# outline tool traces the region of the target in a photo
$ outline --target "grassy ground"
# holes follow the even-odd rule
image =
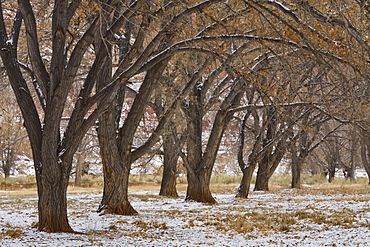
[[[279,240],[302,246],[307,241],[316,241],[327,238],[325,234],[333,234],[333,228],[337,231],[362,232],[366,229],[370,229],[370,189],[366,179],[359,179],[354,183],[344,179],[336,178],[332,184],[321,177],[302,176],[302,189],[290,189],[290,175],[275,175],[270,182],[270,192],[251,192],[249,200],[234,198],[241,177],[218,175],[212,178],[211,189],[219,203],[215,205],[183,203],[187,184],[183,182],[178,183],[177,188],[181,196],[180,198],[165,198],[158,195],[160,184],[157,178],[147,176],[131,178],[130,185],[130,199],[140,216],[133,217],[95,216],[100,218],[89,219],[101,200],[102,178],[88,176],[84,177],[83,187],[70,186],[68,199],[69,217],[73,226],[87,234],[71,246],[97,245],[108,246],[107,239],[117,239],[149,242],[153,240],[171,243],[176,238],[180,239],[186,234],[186,242],[181,244],[203,246],[216,241],[237,241],[229,246],[238,246],[238,238],[247,241],[258,241],[249,244],[264,246],[275,243],[281,246],[272,236],[278,236]],[[2,209],[0,240],[7,244],[19,241],[34,241],[40,237],[33,230],[37,222],[37,198],[36,187],[32,177],[25,178],[12,178],[6,181],[0,181],[2,188],[0,192],[0,205]],[[48,241],[56,241],[53,236],[48,236]],[[27,222],[23,222],[24,214],[28,217]],[[317,246],[324,245],[319,241]],[[52,246],[55,242],[47,242]],[[366,238],[370,236],[366,233]]]
[[[335,178],[333,182],[329,183],[326,178],[320,175],[311,176],[309,175],[302,175],[301,181],[303,190],[314,189],[344,191],[349,191],[368,190],[369,188],[367,178],[357,178],[355,182],[348,179],[340,178]],[[15,194],[36,194],[36,182],[34,176],[27,176],[25,177],[12,177],[5,179],[0,176],[0,194],[6,191],[11,191]],[[212,177],[211,182],[211,189],[212,193],[231,194],[236,194],[241,178],[241,176],[234,176],[219,174]],[[141,176],[131,176],[129,191],[159,191],[160,185],[160,176],[139,175]],[[98,192],[102,191],[103,183],[103,178],[88,175],[83,177],[82,184],[80,187],[75,187],[72,180],[68,189],[69,193],[88,192]],[[269,183],[270,192],[286,188],[290,188],[291,176],[288,174],[273,175]],[[177,189],[179,192],[186,191],[187,185],[185,178],[178,178]],[[254,177],[251,182],[254,183],[255,179]]]

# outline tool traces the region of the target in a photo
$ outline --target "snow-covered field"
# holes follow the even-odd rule
[[[165,198],[157,196],[157,192],[149,191],[132,191],[130,200],[135,209],[140,213],[136,216],[98,215],[95,211],[101,197],[100,193],[83,192],[69,194],[69,217],[71,225],[75,230],[86,234],[50,234],[36,231],[35,227],[37,220],[37,199],[35,195],[20,195],[16,192],[0,192],[1,197],[0,202],[0,246],[155,246],[370,246],[370,195],[367,190],[362,189],[358,191],[342,189],[330,190],[306,189],[302,190],[282,189],[267,193],[260,193],[252,192],[248,200],[236,199],[233,194],[214,194],[219,204],[215,205],[209,205],[192,202],[184,202],[184,193],[177,199]]]

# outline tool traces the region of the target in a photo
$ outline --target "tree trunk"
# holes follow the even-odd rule
[[[282,139],[276,146],[280,148],[276,150],[272,153],[265,153],[262,158],[260,163],[259,164],[259,168],[257,174],[256,182],[255,186],[254,191],[269,191],[269,180],[275,171],[279,164],[281,160],[284,156],[286,148],[286,142]]]
[[[77,161],[76,168],[76,172],[75,177],[74,186],[79,187],[77,186],[81,186],[82,182],[83,165],[82,163],[78,162]]]
[[[214,199],[212,195],[209,187],[210,183],[210,174],[206,169],[202,169],[202,170],[196,173],[190,174],[188,173],[187,177],[188,183],[186,199],[186,201],[193,201],[207,203],[211,204],[215,204],[217,203],[215,199]]]
[[[237,155],[239,167],[240,167],[243,174],[242,179],[240,183],[236,197],[244,198],[248,198],[253,173],[257,164],[256,159],[256,154],[260,145],[261,140],[261,136],[260,132],[254,139],[255,139],[252,150],[248,156],[248,164],[244,163],[243,157],[245,141],[245,134],[246,124],[250,114],[249,110],[244,116],[243,120],[241,121],[241,125],[239,134],[239,138],[238,155]],[[258,121],[257,117],[254,121]]]
[[[297,147],[296,149],[294,142],[291,146],[291,156],[292,154],[291,163],[291,168],[292,176],[291,187],[300,189],[301,187],[300,181],[301,169],[301,162],[298,155],[297,154]]]
[[[82,182],[82,178],[84,170],[84,166],[86,161],[86,155],[84,151],[82,151],[82,152],[78,154],[76,165],[76,172],[75,177],[74,186],[81,186]]]
[[[253,173],[255,169],[256,165],[257,164],[250,164],[249,166],[242,170],[243,175],[242,178],[241,182],[238,188],[238,193],[237,193],[236,197],[244,198],[248,198]]]
[[[103,197],[100,205],[98,211],[104,214],[132,215],[136,215],[137,211],[132,207],[128,199],[128,189],[129,173],[128,164],[121,164],[121,166],[115,165],[114,170],[111,170],[105,166],[105,173]]]
[[[260,163],[259,166],[257,173],[256,181],[254,191],[269,191],[269,184],[268,186],[269,180],[268,173],[266,169],[268,169],[266,165],[268,164],[266,164],[262,165],[262,168]]]
[[[265,150],[258,164],[258,168],[255,186],[254,191],[269,191],[268,183],[269,179],[269,168],[271,161],[273,150],[271,143],[273,139],[277,124],[276,122],[275,109],[271,106],[266,112],[266,133],[262,141],[263,145],[262,149]]]
[[[99,122],[98,134],[104,175],[104,185],[102,201],[97,211],[103,214],[135,215],[137,213],[131,205],[128,199],[128,185],[130,169],[130,163],[128,159],[124,159],[119,150],[115,136],[115,129],[110,124],[114,125],[114,121],[109,121],[115,119],[106,115],[113,113],[113,111],[108,110],[102,117],[106,117],[104,121]]]
[[[39,219],[38,228],[40,231],[53,232],[74,232],[72,228],[70,227],[67,216],[67,199],[66,195],[68,183],[68,176],[63,175],[61,180],[59,174],[55,176],[50,176],[50,178],[46,178],[41,181],[42,187],[38,189],[39,197],[38,207],[39,211]]]
[[[291,188],[292,188],[300,189],[301,187],[301,182],[300,184],[301,178],[300,180],[301,174],[301,164],[298,162],[293,163],[292,161],[292,177]]]
[[[177,173],[176,175],[177,167],[177,163],[179,155],[176,139],[173,132],[171,132],[163,136],[164,161],[164,167],[160,191],[159,195],[163,196],[174,197],[174,198],[178,197],[176,187],[176,183]]]
[[[333,180],[335,176],[336,163],[334,162],[332,162],[329,168],[328,177],[328,181],[330,184]]]
[[[99,121],[98,135],[100,147],[100,152],[102,160],[104,177],[104,185],[102,201],[97,211],[103,214],[135,215],[137,213],[131,205],[128,199],[128,185],[130,169],[130,163],[125,154],[124,150],[120,150],[116,138],[115,106],[113,103],[101,117]]]
[[[4,174],[4,177],[7,178],[10,176],[11,166],[9,163],[9,161],[5,160],[7,161],[2,161],[3,164],[2,165],[3,170]]]
[[[369,180],[368,184],[370,185],[370,166],[368,162],[368,158],[370,158],[370,153],[366,150],[370,148],[369,138],[368,138],[365,136],[361,142],[361,157],[362,163],[367,174]]]
[[[40,165],[36,166],[41,170],[36,170],[36,175],[38,187],[38,195],[39,199],[38,203],[39,219],[38,228],[40,231],[53,232],[74,232],[74,230],[70,227],[67,216],[67,190],[70,172],[72,165],[72,157],[69,157],[62,160],[60,156],[57,156],[55,150],[46,145],[46,148],[41,150],[36,157],[42,156],[42,162],[35,158],[34,162]]]
[[[354,128],[350,131],[352,132],[351,139],[351,146],[350,161],[350,165],[349,174],[350,180],[351,182],[355,182],[356,178],[355,174],[356,172],[355,162],[356,154],[356,150],[357,140],[356,136],[357,136],[355,131]]]
[[[268,185],[270,176],[269,178],[269,175],[270,171],[269,171],[271,164],[271,159],[270,161],[271,152],[270,154],[267,150],[262,156],[262,157],[259,163],[258,168],[255,185],[254,190],[255,191],[269,191],[269,187]]]
[[[3,164],[3,169],[5,178],[8,178],[10,175],[11,169],[14,165],[15,160],[15,156],[14,147],[9,147],[11,148],[7,149],[3,155],[5,156],[5,160]]]

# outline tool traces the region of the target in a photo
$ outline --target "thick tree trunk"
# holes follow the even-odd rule
[[[271,107],[271,108],[267,109],[266,113],[267,121],[266,129],[266,133],[262,140],[263,145],[262,149],[265,149],[261,159],[259,161],[257,174],[255,186],[253,191],[269,191],[268,183],[269,181],[270,165],[272,157],[273,149],[271,142],[274,136],[275,131],[277,126],[277,123],[275,113],[275,109]]]
[[[265,169],[268,169],[266,165],[268,164],[263,164],[261,169],[261,164],[260,162],[259,167],[257,173],[256,181],[254,191],[269,191],[269,184],[268,186],[269,180],[268,171]]]
[[[193,201],[207,203],[211,204],[215,204],[217,203],[215,199],[213,197],[211,193],[209,185],[210,185],[210,174],[204,169],[202,169],[202,170],[196,173],[187,175],[188,185],[187,190],[186,201]]]
[[[248,198],[253,173],[255,169],[256,165],[254,164],[255,165],[250,165],[244,169],[242,171],[243,174],[241,182],[238,188],[238,192],[236,196],[237,197],[244,198]]]
[[[257,191],[269,191],[269,180],[274,173],[279,164],[284,156],[285,153],[287,148],[287,144],[286,140],[283,137],[275,146],[279,148],[276,148],[272,153],[269,147],[267,151],[267,152],[264,153],[262,158],[259,163],[259,168],[257,174],[256,182],[254,190]]]
[[[176,187],[176,183],[177,173],[176,175],[177,167],[177,163],[179,155],[176,139],[173,132],[163,136],[164,161],[164,167],[160,191],[159,195],[171,197],[178,197]]]
[[[300,179],[301,173],[301,162],[297,154],[297,150],[294,144],[294,142],[291,146],[291,156],[292,154],[291,163],[291,168],[292,176],[291,187],[300,189],[301,187]]]
[[[239,135],[239,140],[238,155],[237,155],[239,166],[243,174],[242,179],[240,183],[236,197],[244,198],[248,198],[253,173],[257,164],[255,160],[257,151],[261,140],[261,136],[259,133],[256,137],[254,142],[253,147],[248,156],[248,165],[244,161],[244,157],[245,134],[246,124],[250,114],[249,110],[245,115],[241,123]],[[259,121],[256,118],[255,121]]]
[[[274,173],[285,153],[285,151],[286,147],[284,147],[285,141],[283,140],[276,145],[281,148],[279,150],[275,150],[272,154],[267,153],[263,155],[261,162],[259,162],[259,168],[257,174],[256,182],[255,186],[254,191],[269,191],[269,180]]]
[[[98,135],[100,147],[100,152],[102,160],[104,176],[104,185],[102,201],[97,211],[106,214],[133,215],[137,213],[131,205],[128,199],[128,185],[130,169],[130,163],[127,159],[124,150],[119,148],[116,137],[115,107],[113,103],[101,117],[99,122]]]
[[[269,179],[270,167],[271,163],[270,156],[271,154],[267,152],[266,152],[263,156],[259,163],[257,173],[256,180],[255,184],[254,191],[269,191],[269,185],[268,187]]]
[[[202,93],[197,86],[193,88],[192,96],[194,100],[189,102],[188,108],[186,109],[187,119],[187,129],[188,133],[187,146],[187,157],[184,161],[184,164],[187,170],[188,186],[186,200],[190,200],[195,201],[213,204],[217,203],[213,197],[209,188],[212,171],[220,144],[223,135],[228,123],[230,122],[234,114],[227,111],[229,108],[236,107],[239,103],[244,93],[239,93],[240,88],[240,84],[237,86],[233,87],[226,98],[222,103],[215,116],[210,134],[206,146],[203,151],[202,135],[203,131],[202,126],[202,118],[204,115],[204,109],[202,104],[201,95]]]
[[[38,204],[39,217],[38,228],[40,231],[53,232],[74,232],[74,230],[70,227],[67,216],[67,189],[72,163],[72,156],[62,161],[60,156],[55,156],[56,150],[46,148],[33,157],[43,157],[41,162],[37,158],[33,161],[39,165],[36,171],[36,176],[38,187],[38,195],[39,199]]]
[[[86,154],[83,150],[82,153],[79,154],[77,158],[76,167],[76,172],[75,177],[74,186],[81,186],[82,182],[82,177],[84,173],[84,167],[86,160]]]
[[[119,169],[116,165],[114,171],[105,169],[105,175],[103,197],[101,203],[99,206],[98,212],[105,214],[131,215],[136,215],[137,211],[132,207],[128,199],[128,190],[129,170],[127,167],[128,164],[121,164],[123,169]]]
[[[66,195],[68,183],[68,176],[63,176],[62,180],[58,175],[54,178],[46,178],[41,181],[42,187],[38,189],[39,197],[38,207],[39,211],[39,218],[38,229],[42,231],[51,232],[74,232],[72,228],[70,227],[67,216],[67,199]]]

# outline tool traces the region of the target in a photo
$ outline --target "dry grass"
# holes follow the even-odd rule
[[[112,239],[121,237],[155,239],[163,239],[163,241],[171,241],[172,235],[168,232],[173,232],[175,227],[170,222],[179,222],[176,227],[197,231],[206,231],[231,236],[240,234],[248,240],[275,233],[288,234],[316,229],[322,230],[336,228],[346,229],[362,227],[370,227],[370,224],[366,217],[370,211],[370,206],[365,202],[370,201],[369,186],[361,184],[317,184],[303,187],[303,189],[290,189],[276,184],[271,186],[271,191],[267,193],[251,192],[251,199],[240,199],[229,197],[227,202],[221,200],[218,205],[192,204],[189,208],[177,205],[182,203],[181,199],[168,199],[157,195],[160,185],[156,182],[143,182],[130,184],[130,201],[145,206],[139,209],[139,216],[135,217],[113,218],[105,229],[93,229],[86,232],[87,239],[94,246],[100,245],[101,238]],[[75,219],[82,218],[99,204],[100,196],[90,197],[91,193],[98,195],[101,191],[101,187],[69,187],[69,193],[76,194],[69,200],[70,218]],[[29,198],[35,198],[36,192],[24,189],[16,192],[1,192],[6,196],[0,199],[0,203],[4,210],[19,211],[32,207],[36,211],[38,200],[32,199],[31,204]],[[0,233],[0,238],[22,239],[28,230],[10,224],[1,226],[4,230]],[[215,183],[211,185],[212,193],[220,195],[232,195],[236,193],[238,183],[222,184]],[[186,184],[178,184],[178,189],[183,199],[186,189]],[[329,206],[337,204],[346,206],[341,208],[333,208]],[[363,205],[354,207],[346,207],[349,205]],[[212,238],[211,234],[207,233],[206,237]],[[143,190],[150,193],[143,194]]]

